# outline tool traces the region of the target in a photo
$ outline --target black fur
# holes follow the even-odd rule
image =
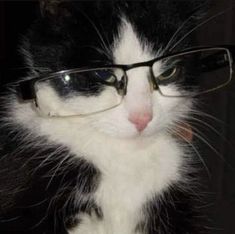
[[[81,159],[77,159],[64,147],[53,144],[42,138],[36,138],[35,140],[33,135],[30,136],[34,145],[27,147],[23,138],[29,133],[18,126],[12,126],[12,128],[1,128],[1,149],[0,154],[2,155],[0,167],[0,182],[1,186],[0,197],[0,233],[8,234],[19,233],[17,234],[30,233],[38,234],[47,233],[66,233],[66,226],[71,226],[71,221],[76,213],[83,212],[89,214],[94,211],[100,217],[102,217],[102,213],[92,199],[92,194],[96,189],[99,183],[100,173],[94,166]],[[80,196],[80,203],[76,205],[74,201],[76,196]],[[53,155],[51,159],[49,155]],[[64,160],[65,156],[68,159]]]
[[[183,234],[204,234],[208,233],[208,229],[202,224],[205,224],[205,217],[203,217],[199,208],[199,202],[197,196],[191,192],[187,191],[182,191],[181,188],[176,185],[174,189],[166,192],[160,196],[157,196],[150,201],[146,204],[145,213],[148,218],[140,225],[140,229],[144,231],[149,234]]]

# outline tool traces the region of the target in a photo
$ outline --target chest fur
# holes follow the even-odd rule
[[[105,154],[97,160],[97,157],[89,158],[101,172],[101,178],[99,186],[94,195],[95,202],[102,209],[102,218],[97,218],[95,214],[88,215],[80,213],[79,217],[82,221],[70,234],[88,234],[117,234],[121,233],[126,234],[132,234],[137,233],[138,225],[144,219],[143,206],[155,196],[160,194],[167,190],[168,186],[176,181],[180,180],[180,167],[182,167],[182,152],[172,140],[168,139],[163,141],[160,140],[148,148],[136,150],[132,153],[126,149],[126,153],[117,155],[117,150],[105,156]],[[169,149],[169,143],[171,143],[171,147]]]

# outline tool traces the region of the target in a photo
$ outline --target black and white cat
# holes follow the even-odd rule
[[[190,98],[170,98],[162,96],[158,90],[152,90],[149,81],[149,67],[141,66],[127,71],[128,82],[126,94],[121,104],[115,108],[84,117],[56,118],[41,115],[33,102],[22,102],[14,89],[5,97],[1,107],[2,111],[0,145],[1,162],[0,167],[0,234],[53,234],[177,234],[190,234],[207,233],[200,226],[200,216],[196,207],[196,199],[192,174],[196,171],[192,166],[193,155],[184,143],[173,134],[179,123],[184,124],[193,107],[194,100]],[[26,60],[31,69],[30,79],[34,76],[74,68],[89,67],[97,63],[105,65],[110,64],[130,64],[144,62],[155,58],[167,52],[185,32],[182,28],[175,34],[180,27],[188,20],[192,26],[201,13],[205,1],[187,0],[121,1],[49,1],[41,1],[42,17],[32,25],[22,48]],[[66,112],[58,97],[62,98],[67,95],[60,91],[60,82],[55,89],[51,90],[50,85],[41,92],[41,104],[46,108],[55,109],[58,114]],[[92,106],[109,100],[99,98],[102,89],[86,90],[93,99]],[[182,91],[169,84],[163,87],[174,93]],[[177,51],[186,48],[185,40],[177,46]],[[70,98],[70,106],[77,107],[76,98]],[[88,106],[82,106],[85,112]]]

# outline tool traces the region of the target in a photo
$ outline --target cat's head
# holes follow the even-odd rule
[[[188,21],[191,27],[198,15],[194,12],[202,9],[202,1],[194,1],[158,0],[154,1],[49,1],[41,1],[42,18],[33,25],[24,48],[30,66],[33,72],[42,75],[46,73],[76,68],[93,67],[97,64],[104,66],[114,64],[128,65],[152,60],[157,57],[167,53],[184,34],[187,26],[176,34],[177,30]],[[122,138],[131,138],[139,136],[152,136],[175,127],[187,114],[192,104],[192,99],[183,97],[165,97],[156,89],[152,89],[150,66],[140,66],[126,70],[127,80],[127,89],[122,101],[119,105],[112,109],[83,117],[76,117],[78,131],[82,125],[108,136]],[[90,82],[85,91],[79,92],[79,84],[86,81],[75,83],[71,81],[69,76],[62,76],[55,81],[44,82],[40,89],[40,104],[46,110],[55,112],[58,116],[68,112],[72,115],[79,113],[77,108],[83,112],[87,112],[95,106],[104,105],[110,100],[109,91],[112,87]],[[163,84],[162,89],[166,89],[168,93],[177,95],[185,91],[171,83]],[[187,46],[186,39],[175,48],[179,51]],[[79,100],[92,99],[88,105],[80,105]],[[164,65],[160,64],[154,68],[160,71]],[[59,121],[69,122],[70,118],[63,118]],[[32,111],[38,114],[36,110],[32,106]],[[49,120],[53,123],[53,117]]]

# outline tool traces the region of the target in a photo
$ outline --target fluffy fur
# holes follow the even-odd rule
[[[1,220],[0,227],[1,233],[28,233],[110,234],[170,234],[200,234],[198,216],[192,189],[188,184],[192,184],[190,175],[193,170],[191,166],[192,155],[179,139],[172,134],[178,122],[184,121],[194,102],[189,98],[168,98],[161,96],[158,91],[152,91],[148,77],[150,68],[138,67],[127,71],[128,79],[127,93],[121,105],[109,111],[85,117],[53,118],[41,116],[33,102],[22,103],[14,91],[6,97],[4,103],[8,108],[3,111],[1,134],[0,199],[1,205],[0,216]],[[200,1],[167,1],[142,1],[138,2],[126,1],[67,2],[62,3],[50,1],[43,8],[44,17],[34,24],[28,35],[23,51],[27,51],[26,58],[33,73],[42,74],[46,71],[57,71],[70,68],[87,66],[94,63],[115,64],[129,64],[150,60],[166,52],[164,49],[178,27],[193,14],[199,5]],[[129,119],[130,115],[140,115],[144,113],[151,115],[151,119],[144,131],[139,132],[136,127]],[[42,94],[45,105],[59,106],[59,95],[47,87]],[[181,92],[172,85],[164,87],[173,93]],[[71,105],[76,106],[76,99],[71,99]],[[93,99],[95,106],[99,97]],[[56,109],[62,113],[65,109]]]

